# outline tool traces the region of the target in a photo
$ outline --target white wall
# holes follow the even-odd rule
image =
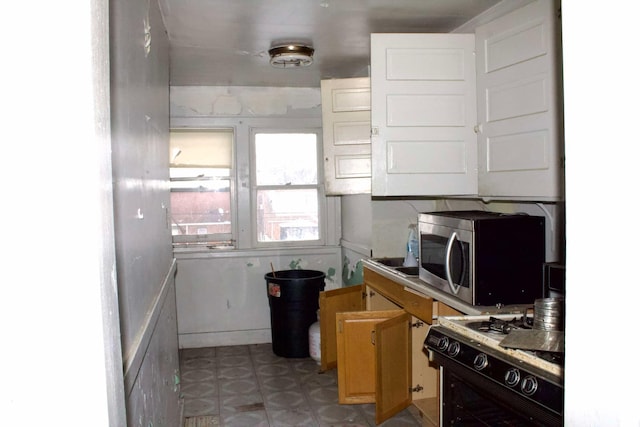
[[[180,391],[174,381],[179,369],[173,261],[170,226],[167,220],[169,203],[169,52],[168,41],[157,0],[134,2],[123,0],[111,0],[110,5],[111,98],[114,217],[116,258],[120,321],[128,426],[179,425],[181,416]]]
[[[303,269],[319,271],[325,274],[325,290],[334,289],[340,286],[339,257],[339,248],[334,246],[325,248],[240,251],[212,254],[187,254],[179,255],[176,280],[179,344],[181,348],[192,348],[227,345],[238,345],[271,342],[270,311],[265,274],[270,273],[272,264],[275,271],[294,269]]]
[[[640,299],[640,280],[637,273],[640,233],[636,218],[639,211],[638,192],[638,100],[640,96],[637,51],[638,34],[637,23],[639,8],[635,2],[616,0],[605,3],[565,0],[562,5],[563,23],[565,108],[567,216],[567,271],[565,409],[567,426],[640,426],[637,386],[640,382],[639,343],[637,338],[638,306]]]
[[[406,256],[407,241],[409,234],[409,224],[417,224],[418,216],[420,212],[435,210],[435,201],[431,200],[418,200],[408,199],[406,200],[376,200],[372,201],[372,208],[373,224],[372,231],[373,253],[374,257],[402,257]]]

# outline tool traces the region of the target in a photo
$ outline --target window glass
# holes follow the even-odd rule
[[[217,130],[185,130],[170,131],[170,154],[171,205],[170,212],[174,245],[204,244],[216,246],[230,246],[232,241],[232,183],[231,174],[233,139],[233,131],[229,129]]]
[[[281,242],[320,241],[319,218],[319,202],[321,195],[318,183],[318,137],[316,133],[256,133],[254,138],[255,160],[255,203],[257,243]]]
[[[318,180],[317,173],[317,139],[316,134],[275,134],[263,133],[256,134],[255,141],[256,163],[256,181],[258,186],[271,185],[291,185],[316,184]]]
[[[317,240],[319,236],[318,223],[318,193],[316,189],[258,190],[257,195],[258,208],[257,217],[258,242],[285,241]]]

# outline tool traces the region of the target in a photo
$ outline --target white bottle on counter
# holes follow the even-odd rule
[[[413,267],[418,266],[418,239],[417,226],[414,224],[409,224],[409,233],[407,243],[407,252],[402,266],[409,267]]]

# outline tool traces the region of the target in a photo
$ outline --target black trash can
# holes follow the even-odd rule
[[[325,282],[325,274],[319,271],[309,270],[284,270],[267,273],[265,277],[270,309],[273,352],[278,356],[290,358],[304,358],[309,357],[308,331],[310,326],[317,321],[317,311],[319,307],[319,293],[324,290]]]

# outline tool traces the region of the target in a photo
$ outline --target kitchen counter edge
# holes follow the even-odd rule
[[[426,296],[442,302],[451,307],[467,315],[480,315],[504,313],[522,313],[527,309],[532,307],[532,305],[524,306],[520,305],[514,306],[505,306],[500,308],[492,306],[473,306],[465,303],[445,293],[433,288],[417,277],[413,276],[408,276],[398,272],[391,268],[377,262],[371,259],[362,259],[363,267],[367,268],[397,283]]]

